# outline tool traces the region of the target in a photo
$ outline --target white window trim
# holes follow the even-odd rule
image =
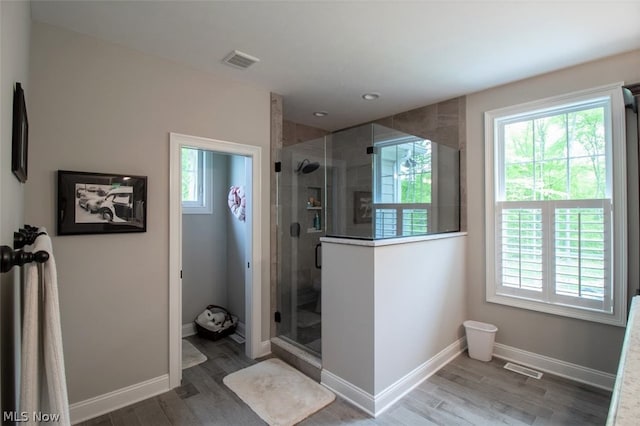
[[[212,155],[211,151],[199,150],[203,155],[202,170],[202,189],[203,201],[202,203],[189,201],[182,201],[182,214],[212,214],[213,212],[212,194],[213,190],[212,166],[213,167]]]
[[[599,87],[485,112],[485,215],[486,249],[486,301],[535,311],[625,327],[627,314],[627,230],[626,175],[625,112],[621,86],[625,83],[620,82]],[[546,303],[521,297],[498,294],[496,279],[496,240],[495,207],[498,184],[497,180],[500,175],[496,169],[495,153],[496,135],[494,131],[495,120],[500,117],[522,114],[537,110],[552,109],[568,104],[599,97],[610,97],[611,107],[613,197],[612,215],[613,225],[613,261],[611,266],[613,277],[613,310],[611,314],[579,308]]]

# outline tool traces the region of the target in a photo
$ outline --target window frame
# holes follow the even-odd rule
[[[437,145],[428,139],[413,135],[407,135],[374,143],[376,154],[374,158],[373,210],[372,215],[374,223],[374,232],[375,238],[387,238],[429,235],[437,225],[437,209],[432,209],[433,200],[437,195]],[[431,201],[427,203],[403,203],[398,201],[401,190],[400,167],[400,159],[397,154],[398,147],[410,143],[414,144],[420,140],[426,140],[430,143],[431,155],[431,168],[430,172],[431,184]],[[381,150],[393,146],[396,150],[395,158],[393,162],[394,176],[394,201],[390,202],[374,201],[382,199],[382,174],[383,162]],[[424,210],[426,215],[426,232],[411,232],[405,233],[405,227],[412,219],[405,220],[405,211],[409,212],[413,210]],[[394,210],[395,232],[391,235],[387,235],[387,228],[379,226],[380,222],[378,214],[382,210]]]
[[[198,199],[195,201],[187,201],[181,200],[182,214],[213,214],[212,191],[213,182],[212,175],[212,152],[195,147],[183,146],[180,151],[180,164],[182,164],[182,157],[183,149],[191,149],[198,152],[198,164],[196,172],[198,181]],[[181,183],[183,178],[183,171],[181,167],[180,174]]]
[[[619,326],[625,326],[627,313],[627,243],[626,162],[626,152],[623,97],[622,92],[623,82],[603,86],[484,112],[485,136],[485,172],[486,290],[485,301],[519,308]],[[497,204],[501,202],[498,191],[505,186],[501,180],[504,176],[498,167],[504,164],[504,157],[498,148],[504,147],[499,141],[499,120],[549,111],[559,111],[561,107],[570,108],[574,105],[608,97],[610,104],[610,116],[604,120],[610,120],[610,147],[608,147],[607,171],[612,177],[612,192],[611,219],[613,227],[610,270],[612,277],[611,313],[585,307],[568,306],[558,299],[555,303],[517,294],[510,294],[500,291],[500,286],[497,282],[497,270],[496,247],[498,235],[496,222]],[[543,288],[543,293],[554,287],[553,283],[547,283]]]

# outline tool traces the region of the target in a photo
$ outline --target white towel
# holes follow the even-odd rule
[[[25,424],[32,425],[36,424],[31,414],[40,409],[40,376],[41,366],[39,336],[39,310],[38,306],[39,286],[38,264],[34,263],[25,264],[24,270],[25,274],[24,291],[22,335],[21,368],[20,411],[29,413],[29,421]],[[33,251],[33,246],[27,246],[25,251]]]
[[[65,426],[70,425],[68,398],[63,352],[57,280],[57,272],[50,237],[46,235],[40,235],[36,240],[30,251],[35,252],[43,250],[49,253],[49,258],[43,265],[43,296],[43,316],[42,321],[44,371],[35,372],[35,379],[32,371],[23,372],[26,381],[22,381],[21,397],[24,393],[26,398],[22,403],[23,410],[29,413],[42,412],[60,416],[58,421],[51,423]],[[40,405],[33,409],[31,404],[38,404],[37,398],[30,394],[37,393],[40,388],[43,392]],[[37,343],[35,349],[30,345],[26,348],[33,353],[38,354]],[[30,264],[28,271],[30,277],[33,265],[37,274],[37,264]],[[29,351],[22,356],[31,365]],[[31,299],[36,299],[36,313],[37,311],[37,283],[36,286],[36,297],[30,295]],[[32,339],[31,324],[28,338]],[[41,378],[42,388],[36,382]],[[46,232],[45,228],[40,228],[38,232]],[[37,321],[35,331],[37,337]],[[32,389],[25,388],[35,385]],[[27,313],[25,308],[25,320]],[[29,300],[29,304],[33,303]]]

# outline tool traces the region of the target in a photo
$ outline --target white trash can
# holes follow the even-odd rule
[[[482,361],[489,361],[492,359],[493,347],[495,339],[495,335],[498,329],[495,325],[469,320],[463,322],[465,329],[468,347],[469,357]]]

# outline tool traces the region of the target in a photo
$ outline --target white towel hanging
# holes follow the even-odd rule
[[[38,264],[30,264],[27,268],[27,287],[25,291],[25,313],[23,331],[23,368],[21,384],[21,410],[29,413],[40,412],[60,416],[58,421],[51,423],[65,426],[70,425],[69,409],[62,341],[56,266],[50,238],[43,227],[37,230],[46,234],[37,237],[33,245],[27,249],[33,252],[44,250],[49,254],[49,259],[41,266],[42,294],[38,296]],[[42,346],[43,362],[39,362],[40,344],[38,340],[38,325],[42,327]],[[42,318],[38,321],[38,297],[42,298]],[[28,424],[36,424],[34,418],[30,418]],[[39,401],[38,394],[41,390],[42,395]],[[32,294],[35,287],[35,296]]]

